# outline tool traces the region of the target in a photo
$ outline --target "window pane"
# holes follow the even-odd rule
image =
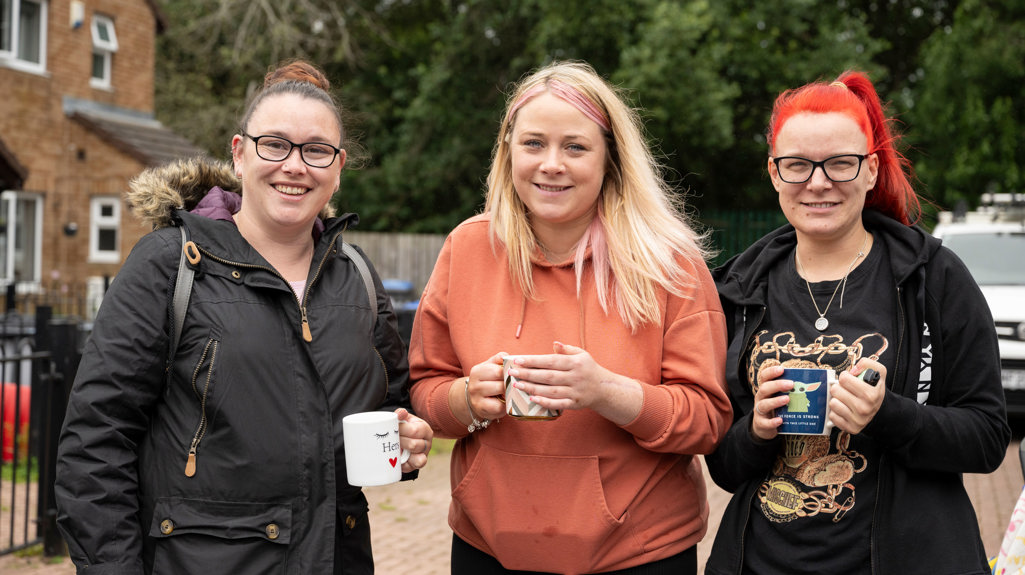
[[[41,63],[41,27],[42,10],[40,4],[33,2],[22,2],[20,6],[18,59],[34,63]]]
[[[16,281],[34,281],[38,279],[35,266],[36,262],[36,219],[37,201],[30,199],[18,199],[16,209],[16,220],[17,224],[14,233],[15,246],[14,253],[14,272]]]
[[[109,17],[98,14],[94,14],[91,23],[91,32],[93,47],[95,50],[107,52],[116,52],[118,48],[117,38],[113,20]]]
[[[91,262],[106,263],[118,263],[120,256],[120,204],[118,198],[110,197],[95,197],[90,200],[90,207],[89,258]]]
[[[92,58],[92,78],[100,80],[105,79],[105,59],[103,54],[93,53]]]
[[[0,0],[0,51],[12,51],[11,41],[12,27],[12,9],[14,0]]]
[[[1025,233],[1009,232],[992,232],[994,233],[962,234],[950,234],[943,237],[943,243],[956,253],[964,262],[977,283],[981,285],[1025,285],[1025,258],[1009,256],[1008,254],[1025,254]]]
[[[110,251],[112,252],[117,250],[117,233],[115,229],[98,229],[98,250],[103,251]]]

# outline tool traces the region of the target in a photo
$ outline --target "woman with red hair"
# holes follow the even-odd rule
[[[920,203],[910,182],[911,167],[896,149],[897,138],[873,85],[862,72],[845,72],[834,82],[815,82],[778,96],[768,127],[768,173],[789,224],[767,235],[713,273],[728,323],[727,375],[735,421],[721,444],[706,460],[714,482],[734,495],[723,516],[705,572],[711,574],[770,573],[989,573],[977,521],[961,480],[961,473],[988,473],[999,467],[1009,440],[994,324],[981,292],[958,258],[915,224]],[[782,434],[779,411],[790,403],[794,382],[783,377],[785,367],[832,369],[839,379],[830,389],[828,418],[833,428],[820,435]],[[869,369],[881,376],[875,384],[863,376]]]

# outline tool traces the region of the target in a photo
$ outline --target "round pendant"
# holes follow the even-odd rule
[[[814,322],[814,327],[819,331],[823,331],[827,329],[829,324],[828,320],[824,317],[820,317]]]

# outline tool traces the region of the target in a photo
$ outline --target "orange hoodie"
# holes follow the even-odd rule
[[[703,262],[687,268],[698,285],[685,300],[661,291],[662,324],[645,326],[633,334],[615,310],[606,315],[598,302],[592,275],[586,275],[581,298],[576,298],[576,277],[571,261],[563,265],[534,264],[533,278],[538,299],[526,300],[512,280],[503,246],[492,251],[487,214],[465,221],[448,236],[417,310],[410,350],[413,409],[442,435],[459,438],[451,462],[453,492],[448,523],[460,538],[497,558],[508,569],[577,574],[621,569],[670,557],[696,544],[706,532],[708,508],[702,472],[696,454],[711,453],[730,426],[732,415],[725,385],[726,330],[724,318],[713,281]],[[643,408],[635,420],[621,427],[588,410],[566,410],[555,420],[527,421],[506,417],[473,434],[452,414],[447,394],[453,379],[466,376],[475,365],[502,351],[512,354],[549,354],[555,340],[585,348],[601,366],[644,384]]]

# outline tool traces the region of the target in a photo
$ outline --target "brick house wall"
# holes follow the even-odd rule
[[[0,141],[27,172],[20,190],[42,197],[41,261],[36,282],[18,282],[20,293],[54,290],[81,293],[90,278],[112,278],[138,239],[150,230],[138,224],[121,200],[118,244],[121,260],[109,263],[90,261],[90,207],[92,198],[121,198],[130,179],[146,168],[179,157],[202,153],[186,141],[162,127],[153,117],[156,36],[163,28],[163,16],[151,0],[82,0],[84,19],[78,28],[71,24],[72,0],[48,0],[47,5],[46,65],[43,73],[23,71],[0,60],[0,86],[4,86],[0,106]],[[95,13],[112,19],[119,47],[112,60],[110,89],[91,86],[93,42],[90,24]],[[174,141],[176,153],[153,154],[143,143],[147,138]],[[125,141],[125,132],[141,135]],[[0,285],[8,285],[10,278],[0,277]],[[117,130],[104,130],[104,122]]]

